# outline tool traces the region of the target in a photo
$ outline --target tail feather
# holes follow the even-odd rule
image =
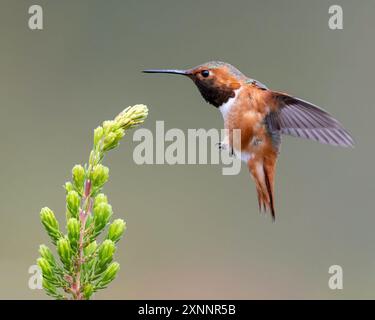
[[[265,165],[263,165],[264,174],[267,191],[268,195],[268,199],[269,201],[268,206],[271,212],[273,219],[275,219],[275,213],[274,202],[273,187],[274,189],[273,183],[273,179],[272,182],[271,182]]]
[[[271,157],[266,157],[261,160],[255,160],[253,159],[249,160],[248,165],[251,174],[255,182],[257,192],[259,209],[261,213],[263,208],[265,212],[269,211],[271,214],[274,221],[275,219],[274,192],[274,177],[276,161],[276,155]]]

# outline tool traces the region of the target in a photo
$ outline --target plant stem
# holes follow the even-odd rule
[[[92,200],[90,196],[91,194],[91,181],[86,178],[84,186],[84,194],[82,198],[82,204],[80,210],[79,216],[80,224],[80,234],[78,246],[78,257],[76,263],[76,272],[75,281],[73,285],[74,296],[76,300],[82,300],[83,298],[81,290],[81,273],[82,265],[84,262],[84,241],[86,222],[88,217],[91,213],[92,204]]]

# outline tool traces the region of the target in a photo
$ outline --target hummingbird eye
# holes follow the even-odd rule
[[[201,75],[206,78],[207,77],[208,77],[210,73],[209,72],[208,70],[203,70],[202,72],[201,70]]]

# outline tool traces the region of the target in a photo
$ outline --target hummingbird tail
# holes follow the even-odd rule
[[[274,194],[274,180],[276,160],[277,155],[270,157],[266,157],[261,161],[253,159],[250,159],[248,163],[248,167],[253,178],[255,182],[257,192],[259,209],[261,211],[267,212],[268,210],[271,214],[274,221],[275,219]]]

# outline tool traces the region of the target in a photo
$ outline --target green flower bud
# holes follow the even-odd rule
[[[40,215],[41,221],[51,239],[54,244],[62,237],[61,233],[59,230],[59,224],[52,210],[51,210],[47,207],[45,207],[41,209]]]
[[[91,243],[84,248],[84,255],[87,257],[93,255],[97,248],[97,243],[96,241],[92,241]]]
[[[101,188],[107,181],[109,177],[109,169],[106,167],[100,164],[96,165],[95,165],[92,171],[90,179],[94,188]]]
[[[103,127],[99,126],[94,130],[94,146],[98,146],[97,145],[101,139],[102,139],[103,135],[104,132]]]
[[[77,192],[73,190],[73,191],[68,192],[67,196],[66,194],[66,199],[67,209],[70,213],[71,217],[77,218],[79,214],[80,202],[80,198]]]
[[[82,192],[84,184],[85,176],[85,169],[80,165],[75,165],[72,170],[72,176],[74,185],[76,189],[80,192]]]
[[[64,186],[64,187],[66,191],[66,193],[70,192],[70,191],[74,190],[73,186],[71,182],[66,182]]]
[[[65,238],[61,238],[57,243],[57,251],[64,266],[68,269],[71,267],[71,261],[72,253],[70,244],[69,239]]]
[[[37,263],[42,272],[43,277],[49,278],[53,278],[54,272],[53,274],[53,270],[50,264],[47,259],[43,258],[38,258],[37,261]]]
[[[120,268],[120,265],[116,262],[112,262],[107,268],[99,281],[98,286],[101,288],[103,288],[107,286],[110,282],[114,280]]]
[[[59,228],[59,225],[57,220],[52,210],[47,207],[43,207],[45,208],[42,208],[40,214],[42,222],[46,224],[52,228],[57,229]]]
[[[83,290],[84,298],[87,300],[89,300],[93,293],[94,293],[94,289],[93,285],[89,284],[86,284]]]
[[[94,200],[94,209],[95,211],[95,207],[99,205],[101,203],[106,203],[107,205],[108,201],[107,196],[105,194],[101,193],[97,195]]]
[[[147,106],[140,104],[127,108],[118,115],[115,119],[115,120],[119,125],[121,127],[126,130],[134,127],[144,122],[144,121],[148,114],[148,110]]]
[[[52,267],[56,266],[56,262],[54,257],[50,249],[45,245],[40,245],[39,250],[39,254],[40,252],[41,258],[47,260],[51,267]]]
[[[113,222],[109,227],[108,234],[107,238],[111,240],[116,243],[117,242],[120,240],[126,228],[126,223],[121,219],[117,219],[113,221]]]
[[[68,236],[69,242],[70,240],[71,247],[77,249],[80,235],[80,222],[75,218],[70,218],[68,221],[67,226]]]
[[[106,135],[111,132],[115,130],[117,127],[118,126],[116,122],[112,120],[106,120],[108,121],[104,121],[102,127],[103,125],[104,135]]]
[[[119,141],[123,138],[125,134],[125,130],[122,128],[120,128],[115,131],[116,137],[117,140]]]
[[[113,241],[107,239],[99,246],[98,253],[98,263],[99,269],[102,269],[112,261],[115,250],[115,245]]]
[[[105,122],[104,120],[102,125],[105,132],[106,133],[107,133],[113,130],[113,128],[115,124],[116,123],[112,120],[106,120]]]
[[[92,166],[96,165],[98,163],[100,155],[99,154],[96,150],[92,150],[90,153],[89,160],[89,164]]]
[[[116,147],[118,144],[119,139],[115,132],[109,132],[107,135],[106,133],[103,144],[103,149],[104,151],[108,151]]]
[[[113,214],[111,205],[103,202],[98,204],[98,205],[94,207],[94,218],[95,232],[96,234],[100,232],[108,223],[112,214]]]

